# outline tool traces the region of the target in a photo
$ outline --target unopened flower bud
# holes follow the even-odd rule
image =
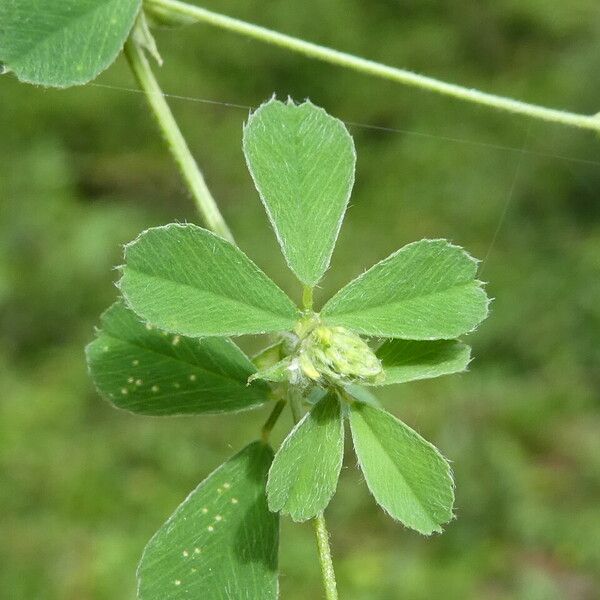
[[[384,375],[381,363],[369,346],[357,335],[342,327],[330,327],[319,325],[313,329],[301,343],[299,357],[300,366],[304,374],[309,378],[315,381],[323,378],[338,382],[364,382],[373,383],[381,381]]]

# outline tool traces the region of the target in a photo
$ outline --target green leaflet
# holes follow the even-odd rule
[[[304,417],[289,434],[277,452],[269,473],[267,488],[268,501],[270,510],[290,515],[294,521],[304,521],[317,515],[326,508],[335,492],[342,464],[344,435],[340,402],[334,394],[329,394],[318,402]]]
[[[487,315],[488,299],[480,283],[475,278],[478,263],[461,248],[443,240],[422,240],[407,245],[376,265],[347,285],[325,304],[321,312],[323,323],[330,325],[340,325],[366,335],[420,340],[451,339],[473,330]]]
[[[123,274],[119,286],[129,306],[146,321],[170,332],[192,336],[223,336],[261,333],[291,329],[300,314],[290,299],[237,247],[213,233],[194,225],[171,224],[166,226],[148,229],[126,247]]]
[[[117,406],[136,413],[162,415],[229,412],[253,408],[267,401],[267,387],[259,380],[247,386],[247,380],[257,369],[234,343],[225,338],[211,338],[195,339],[166,333],[146,326],[120,301],[112,305],[102,316],[102,328],[98,331],[97,338],[86,349],[90,373],[99,391]]]
[[[116,59],[133,25],[142,0],[3,0],[0,4],[0,59],[24,82],[55,87],[65,87],[87,83],[93,79]]]
[[[308,101],[296,106],[291,100],[285,103],[272,99],[257,109],[250,117],[244,129],[243,147],[249,169],[289,266],[303,283],[312,286],[318,282],[328,267],[353,185],[356,156],[353,141],[342,122],[334,118]]]
[[[272,459],[272,449],[255,441],[216,470],[195,489],[147,544],[138,569],[138,600],[275,600],[278,595],[277,566],[279,517],[268,510],[265,494],[265,482]]]
[[[372,385],[386,385],[436,377],[443,375],[465,371],[470,361],[470,347],[456,340],[419,341],[391,339],[383,343],[376,354],[381,361],[386,376],[381,382],[377,382]]]
[[[438,450],[409,427],[385,411],[356,401],[350,408],[350,421],[353,440],[359,462],[369,488],[376,500],[386,512],[406,526],[426,535],[442,531],[441,525],[451,520],[454,499],[453,484],[450,466]]]

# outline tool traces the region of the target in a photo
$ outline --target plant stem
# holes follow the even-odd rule
[[[302,295],[303,306],[305,310],[313,310],[313,289],[315,288],[305,285],[303,288],[303,297]]]
[[[301,392],[296,386],[290,385],[288,389],[288,397],[293,420],[295,425],[300,421],[302,417],[301,398]]]
[[[544,107],[446,82],[406,70],[390,66],[303,40],[177,0],[146,0],[146,5],[158,14],[165,16],[184,17],[237,33],[302,54],[306,56],[367,74],[399,83],[424,89],[440,94],[537,119],[589,130],[600,131],[600,117],[585,115]]]
[[[179,128],[160,88],[142,48],[130,37],[125,46],[124,51],[137,82],[144,93],[170,151],[192,195],[198,209],[207,227],[233,243],[233,237],[218,208]]]
[[[327,600],[337,600],[338,598],[335,575],[333,565],[329,540],[329,535],[323,513],[321,513],[314,518],[313,522],[317,541],[317,545],[323,581]]]
[[[314,527],[321,570],[323,583],[326,595],[326,600],[338,600],[336,581],[329,541],[329,535],[323,513],[319,513],[313,520]],[[294,423],[297,424],[301,418],[301,394],[296,387],[290,386],[288,390],[288,397]]]
[[[261,436],[262,440],[266,443],[273,428],[286,404],[286,400],[279,400],[275,405],[267,420],[263,426],[261,432]]]

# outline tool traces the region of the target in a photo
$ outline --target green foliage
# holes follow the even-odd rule
[[[290,299],[237,247],[208,231],[193,225],[172,224],[145,231],[133,242],[126,247],[123,274],[119,286],[127,302],[136,313],[146,321],[170,332],[192,336],[222,336],[269,332],[290,329],[299,315]]]
[[[404,382],[464,370],[471,355],[467,346],[450,338],[472,331],[487,314],[488,297],[475,277],[477,262],[460,248],[442,240],[425,240],[407,245],[343,288],[316,314],[308,301],[303,312],[235,245],[195,225],[172,224],[147,230],[125,248],[125,263],[119,287],[130,310],[120,302],[104,316],[101,333],[88,349],[89,367],[99,389],[117,405],[147,414],[214,412],[254,407],[267,397],[290,399],[295,420],[303,400],[312,407],[282,443],[270,469],[266,489],[269,510],[302,522],[322,514],[334,494],[342,465],[344,437],[343,415],[349,411],[353,440],[363,473],[376,500],[394,518],[420,533],[431,534],[452,518],[453,484],[449,466],[437,450],[403,423],[381,409],[370,392],[356,385]],[[328,266],[354,179],[354,148],[345,126],[308,102],[301,105],[271,101],[254,112],[245,128],[244,145],[248,165],[290,267],[304,285],[316,284]],[[256,584],[240,575],[233,584],[223,579],[227,560],[212,546],[208,565],[184,574],[180,569],[190,556],[190,537],[207,525],[199,516],[209,491],[215,493],[209,477],[155,537],[141,562],[143,600],[203,593],[218,598],[235,584],[250,597],[271,597],[273,586],[258,594]],[[255,357],[256,369],[225,336],[285,331]],[[359,334],[410,339],[385,342],[377,355]],[[226,536],[217,547],[227,555],[240,551],[234,538]],[[284,404],[278,401],[262,432],[266,440]],[[272,556],[270,537],[264,550]],[[221,523],[207,526],[211,535]],[[228,524],[227,514],[215,518]],[[351,405],[342,409],[340,398]],[[251,543],[261,544],[261,535]]]
[[[142,600],[202,598],[220,600],[235,598],[242,600],[275,600],[278,595],[277,558],[279,523],[279,517],[268,510],[265,494],[266,476],[273,457],[270,447],[255,441],[216,470],[194,490],[148,543],[138,569],[138,598]]]
[[[386,376],[379,384],[386,385],[436,377],[463,371],[467,368],[470,360],[470,347],[456,340],[445,340],[427,341],[391,339],[385,341],[377,351],[377,356],[381,361]]]
[[[289,434],[277,452],[270,470],[267,486],[268,503],[270,510],[287,514],[295,521],[304,521],[314,517],[325,509],[334,495],[342,464],[344,440],[344,429],[340,403],[335,393],[330,393],[318,402],[304,417]]]
[[[202,27],[156,32],[169,67],[160,72],[166,91],[218,99],[260,98],[265,89],[312,99],[345,119],[406,130],[403,134],[351,127],[360,156],[357,185],[331,268],[319,287],[316,299],[326,299],[355,274],[409,240],[444,235],[485,256],[518,164],[522,161],[507,216],[484,267],[489,292],[495,296],[493,317],[469,339],[477,358],[467,377],[436,379],[374,389],[383,403],[430,439],[441,442],[456,474],[458,519],[440,536],[424,538],[384,521],[349,460],[328,513],[341,596],[355,600],[428,600],[432,598],[595,598],[600,570],[598,501],[600,443],[597,392],[599,315],[597,166],[554,158],[550,154],[596,160],[598,140],[567,129],[533,124],[525,153],[520,153],[527,125],[523,121],[355,76]],[[95,87],[62,92],[19,86],[15,77],[3,76],[0,83],[4,111],[0,111],[0,369],[1,557],[0,596],[14,600],[84,598],[107,600],[135,597],[133,572],[144,544],[159,524],[214,465],[256,434],[268,410],[206,418],[149,419],[129,416],[98,400],[87,380],[81,350],[99,313],[113,301],[112,265],[119,263],[119,247],[146,227],[174,220],[195,220],[190,203],[151,131],[140,95]],[[308,1],[303,12],[283,3],[259,16],[254,4],[231,0],[226,12],[398,64],[405,64],[525,98],[549,99],[593,113],[597,104],[598,2],[528,1],[454,5],[451,15],[442,4],[415,3],[408,12],[386,3]],[[264,270],[293,291],[293,274],[285,272],[267,221],[254,204],[251,183],[236,144],[246,111],[175,100],[173,106],[241,245]],[[280,554],[281,598],[292,600],[322,597],[310,526],[295,526],[285,520]],[[124,61],[118,61],[101,83],[132,88]],[[283,414],[272,438],[284,434],[289,415]],[[255,338],[239,342],[251,353],[259,348]],[[551,298],[551,309],[540,308],[540,298]],[[225,10],[219,2],[208,0],[205,6]]]
[[[321,312],[325,323],[349,328],[363,334],[385,337],[422,340],[449,339],[473,330],[487,315],[488,299],[480,283],[475,278],[477,262],[462,249],[443,240],[422,240],[407,245],[373,267],[346,286],[325,304]]]
[[[350,419],[353,442],[363,474],[372,494],[385,511],[408,527],[427,535],[442,531],[441,526],[451,520],[454,498],[453,483],[450,466],[436,448],[399,420],[385,411],[356,401],[350,408]]]
[[[327,270],[353,185],[356,156],[353,141],[342,123],[308,101],[296,106],[290,98],[286,104],[272,99],[252,113],[244,129],[243,147],[249,169],[289,266],[304,284],[314,286]]]
[[[54,87],[65,87],[87,83],[93,79],[116,59],[133,25],[142,0],[5,0],[0,5],[0,60],[24,82]]]
[[[120,408],[143,414],[162,415],[231,412],[255,407],[267,401],[267,386],[259,380],[248,386],[247,380],[255,371],[254,366],[238,347],[227,338],[207,338],[195,339],[177,335],[169,335],[143,323],[121,302],[117,302],[101,316],[102,326],[95,341],[87,347],[86,352],[91,375],[101,393]]]

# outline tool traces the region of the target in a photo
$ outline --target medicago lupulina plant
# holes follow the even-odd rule
[[[488,298],[476,276],[477,262],[459,247],[441,239],[416,241],[403,247],[343,287],[317,311],[313,305],[313,290],[326,272],[351,193],[355,170],[354,142],[342,123],[308,101],[298,105],[272,99],[251,114],[244,129],[243,146],[247,164],[288,265],[303,287],[303,305],[298,307],[236,244],[210,231],[192,224],[171,224],[146,230],[126,247],[119,288],[123,297],[104,314],[96,339],[86,348],[90,372],[100,392],[120,408],[149,415],[209,414],[241,411],[274,404],[260,441],[251,443],[215,471],[192,492],[148,544],[139,567],[139,597],[144,600],[191,598],[277,598],[278,515],[288,515],[295,521],[315,520],[329,598],[336,594],[323,515],[334,494],[342,465],[345,422],[349,423],[354,448],[367,485],[379,505],[393,518],[424,535],[439,531],[451,519],[454,494],[450,466],[434,446],[378,404],[370,388],[464,371],[470,359],[470,348],[456,338],[473,330],[488,314]],[[296,424],[273,456],[267,436],[285,405],[289,405]],[[271,334],[274,340],[251,361],[230,338],[251,334]]]
[[[298,106],[272,100],[252,114],[244,131],[244,149],[248,166],[288,264],[304,288],[303,303],[299,308],[237,247],[154,77],[146,53],[162,62],[150,30],[154,25],[202,23],[354,71],[532,118],[599,132],[600,120],[596,115],[584,115],[540,106],[475,90],[322,46],[178,0],[9,0],[0,2],[0,74],[11,73],[23,82],[59,88],[88,83],[114,62],[122,49],[206,226],[174,224],[145,231],[127,247],[120,288],[124,297],[104,313],[97,337],[87,348],[90,371],[100,392],[118,406],[137,413],[154,415],[232,413],[267,406],[272,408],[260,437],[224,464],[197,487],[147,545],[138,571],[140,600],[224,599],[268,600],[277,597],[278,515],[313,521],[327,600],[338,598],[324,512],[334,493],[342,460],[345,422],[349,425],[360,468],[377,503],[396,520],[425,535],[437,532],[452,518],[453,485],[450,467],[438,451],[409,427],[381,408],[372,392],[373,388],[463,371],[470,360],[470,349],[456,338],[474,329],[487,313],[488,300],[476,276],[476,262],[461,249],[443,240],[423,240],[407,245],[360,276],[315,310],[312,291],[326,272],[353,185],[355,155],[352,140],[342,124],[308,102]],[[297,423],[275,454],[269,446],[269,433],[287,405]],[[230,337],[268,332],[274,340],[250,360]]]

